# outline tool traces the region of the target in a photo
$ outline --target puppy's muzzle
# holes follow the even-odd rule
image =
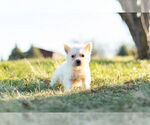
[[[76,66],[80,66],[81,65],[81,61],[80,60],[76,60],[75,64],[76,62]]]

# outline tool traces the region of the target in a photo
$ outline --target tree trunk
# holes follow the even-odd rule
[[[138,18],[137,13],[119,13],[120,15],[127,25],[129,29],[135,43],[137,48],[138,54],[138,58],[141,59],[150,59],[150,50],[149,48],[150,42],[148,38],[149,34],[148,29],[149,25],[148,21],[150,20],[146,19],[145,21],[145,18],[147,18],[146,13],[144,13],[139,17]]]
[[[141,0],[141,12],[148,12],[146,13],[150,12],[150,0]]]
[[[142,0],[139,2],[136,0],[118,0],[120,3],[123,9],[126,13],[120,13],[120,15],[127,25],[129,29],[135,43],[138,51],[138,58],[141,59],[150,59],[150,35],[149,28],[150,14],[149,16],[150,8],[150,0]],[[139,13],[142,15],[138,17],[137,17],[137,13]]]
[[[130,12],[130,13],[133,12],[131,13],[135,12],[133,13],[137,12],[141,12],[141,7],[137,5],[137,0],[118,0],[121,5],[123,10],[127,13]]]

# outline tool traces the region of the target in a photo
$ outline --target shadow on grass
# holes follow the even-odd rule
[[[94,89],[96,90],[80,91],[74,91],[67,93],[65,93],[57,94],[57,90],[53,92],[55,93],[54,96],[48,96],[42,95],[34,96],[30,98],[26,98],[22,97],[15,99],[5,101],[1,100],[0,103],[0,111],[3,112],[31,112],[29,111],[38,112],[135,112],[133,111],[139,112],[143,111],[144,112],[149,112],[150,110],[150,98],[149,100],[150,92],[150,81],[148,81],[141,79],[136,79],[135,84],[128,88],[124,85],[120,86],[121,85],[115,86],[104,86]],[[11,84],[11,89],[16,88],[20,93],[32,92],[34,95],[35,89],[39,89],[39,85],[40,87],[40,91],[50,90],[51,91],[48,87],[48,85],[41,83],[27,83],[32,85],[24,85],[23,81],[14,81],[8,82],[7,80],[7,84]],[[2,94],[3,93],[2,88],[0,90]],[[6,90],[7,88],[5,84]],[[11,94],[12,90],[10,90]],[[49,94],[51,93],[47,93],[45,94]]]
[[[32,92],[34,92],[38,90],[41,91],[39,90],[44,90],[48,89],[48,84],[50,81],[46,79],[42,79],[30,80],[24,80],[26,79],[18,80],[13,80],[7,79],[9,80],[1,80],[0,83],[0,90],[1,94],[3,92],[7,92],[12,93],[12,92],[17,90],[18,91],[21,93]]]

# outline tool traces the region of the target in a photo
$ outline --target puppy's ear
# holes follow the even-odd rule
[[[64,47],[65,52],[68,53],[70,48],[69,46],[65,44]]]
[[[92,51],[92,43],[88,43],[85,47],[84,49],[90,52]]]

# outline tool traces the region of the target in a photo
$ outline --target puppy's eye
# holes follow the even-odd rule
[[[70,56],[73,58],[76,56],[74,55]]]
[[[81,57],[85,57],[85,55],[83,54],[81,54]]]

